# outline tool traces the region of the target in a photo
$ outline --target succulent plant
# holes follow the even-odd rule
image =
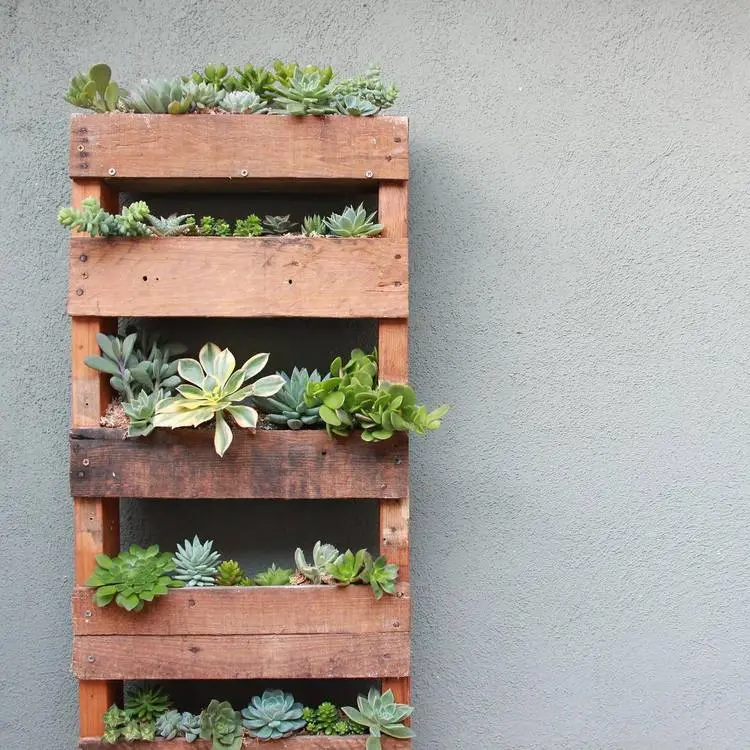
[[[306,722],[302,717],[303,713],[302,703],[295,702],[292,695],[278,690],[265,690],[262,695],[253,697],[247,707],[242,710],[243,724],[251,735],[261,740],[274,740],[283,738],[303,728]]]
[[[70,207],[63,207],[58,213],[58,222],[71,230],[86,233],[93,237],[132,236],[149,236],[153,233],[151,229],[145,222],[149,209],[145,202],[139,201],[123,208],[120,214],[114,215],[104,210],[101,206],[99,200],[93,197],[88,197],[83,200],[81,209]]]
[[[362,204],[356,209],[348,205],[341,214],[333,213],[325,219],[325,224],[332,235],[340,237],[365,237],[374,236],[381,233],[384,225],[371,221],[377,212],[373,212],[368,215]]]
[[[363,549],[354,553],[348,548],[345,553],[339,555],[328,567],[328,574],[335,580],[338,585],[344,586],[352,584],[362,580],[367,552]]]
[[[182,712],[179,728],[179,733],[183,735],[190,744],[200,737],[201,722],[200,715],[194,715],[189,712]]]
[[[124,709],[126,716],[132,720],[154,722],[172,708],[172,700],[160,686],[137,685],[130,687],[126,695]]]
[[[267,215],[263,220],[263,234],[268,235],[284,235],[292,232],[293,228],[298,225],[294,222],[290,222],[290,215],[280,216],[273,216]]]
[[[259,586],[280,586],[289,584],[292,573],[292,569],[278,568],[274,562],[266,571],[258,573],[254,578],[254,583]]]
[[[305,368],[299,369],[295,366],[290,377],[283,371],[277,373],[284,381],[282,388],[272,397],[253,397],[253,404],[266,415],[265,419],[270,423],[283,426],[296,430],[322,422],[319,415],[320,403],[308,405],[305,401],[305,395],[308,383],[321,383],[321,375],[315,369],[310,374]]]
[[[350,79],[340,80],[334,87],[334,93],[338,99],[347,96],[354,96],[370,103],[378,109],[384,109],[393,106],[398,96],[398,88],[393,84],[386,86],[381,79],[381,70],[379,66],[372,66],[363,74]]]
[[[230,225],[224,219],[216,219],[210,216],[202,216],[197,231],[200,236],[229,236],[231,233]]]
[[[332,113],[331,100],[334,90],[319,72],[312,72],[306,73],[298,68],[287,82],[277,81],[274,85],[273,111],[297,116],[308,115],[319,115]]]
[[[305,217],[302,224],[302,235],[313,237],[324,236],[327,234],[327,228],[324,220],[319,214],[313,214],[315,215]]]
[[[197,82],[190,80],[182,85],[184,96],[190,98],[195,109],[200,110],[215,108],[220,105],[226,95],[225,91],[217,88],[214,83],[201,81]]]
[[[273,94],[273,85],[277,79],[276,74],[262,67],[256,67],[249,64],[241,68],[235,68],[237,75],[238,89],[255,93],[260,99],[264,100],[264,105]]]
[[[330,84],[335,74],[331,66],[322,67],[315,65],[310,65],[302,66],[295,62],[290,62],[286,63],[281,60],[276,59],[273,64],[273,74],[276,80],[284,85],[289,85],[293,79],[295,75],[317,75],[323,84]]]
[[[412,714],[413,708],[406,704],[399,704],[395,702],[392,691],[388,690],[381,695],[377,689],[371,688],[366,698],[360,694],[357,700],[358,708],[348,707],[342,707],[343,711],[350,720],[369,729],[370,735],[367,741],[366,750],[381,750],[381,735],[385,734],[396,739],[408,739],[414,737],[412,730],[401,723]]]
[[[368,553],[365,557],[365,570],[361,577],[362,582],[370,585],[377,600],[381,599],[384,594],[394,595],[396,593],[395,588],[399,569],[397,565],[387,562],[385,556],[381,556],[374,558]]]
[[[214,699],[200,714],[200,738],[212,741],[211,750],[240,750],[242,743],[242,723],[240,713],[234,710],[230,703],[225,701],[221,702]]]
[[[155,738],[156,727],[154,721],[132,719],[127,716],[126,712],[113,704],[103,716],[104,730],[102,737],[103,742],[107,744],[117,744],[121,739],[126,741],[145,740],[149,741]]]
[[[219,103],[219,107],[224,111],[231,113],[243,114],[265,113],[267,110],[267,102],[259,96],[253,91],[242,91],[238,90],[227,93]]]
[[[197,533],[192,541],[186,539],[183,546],[177,544],[177,551],[172,560],[175,567],[174,578],[185,583],[189,587],[203,587],[214,586],[221,554],[213,550],[213,541],[209,540],[204,543],[200,542]]]
[[[339,555],[339,551],[332,544],[324,544],[318,540],[313,547],[312,559],[311,564],[307,562],[303,550],[299,547],[295,552],[295,562],[298,573],[313,584],[321,584],[326,579],[330,577],[329,570],[329,566],[336,561]]]
[[[156,406],[164,397],[164,391],[160,389],[151,393],[143,390],[131,401],[122,402],[122,407],[129,420],[127,437],[144,437],[149,435],[155,428],[153,421],[156,411]]]
[[[156,731],[159,737],[169,740],[176,738],[180,731],[181,715],[179,711],[174,710],[170,710],[165,713],[161,714],[156,721]]]
[[[117,605],[129,611],[139,611],[157,596],[166,595],[169,589],[185,585],[169,575],[175,568],[170,553],[160,553],[157,544],[145,549],[133,544],[128,551],[121,551],[115,558],[102,554],[96,556],[97,567],[84,585],[97,588],[92,600],[100,607],[107,606],[114,600]]]
[[[187,79],[197,84],[203,83],[212,85],[217,89],[222,89],[226,88],[227,78],[230,78],[227,65],[223,63],[217,64],[209,64],[204,68],[203,73],[195,72]]]
[[[310,707],[304,707],[302,717],[306,722],[305,732],[314,735],[340,736],[365,733],[367,729],[348,720],[341,710],[329,701],[325,701],[316,708]]]
[[[102,113],[116,111],[119,107],[121,98],[128,94],[111,80],[111,68],[105,64],[98,64],[91,67],[88,74],[78,74],[72,78],[65,100],[78,107]]]
[[[249,237],[261,235],[263,230],[260,218],[254,214],[250,214],[246,219],[240,218],[236,220],[233,235],[236,236],[244,236]]]
[[[138,113],[168,114],[182,114],[189,111],[193,102],[192,97],[185,94],[182,79],[144,79],[125,101],[125,107]]]
[[[150,209],[146,202],[142,201],[136,201],[128,206],[124,206],[119,215],[115,217],[120,225],[121,234],[128,236],[148,236],[152,234],[150,227],[146,223],[150,213]]]
[[[379,108],[367,100],[354,94],[347,94],[336,97],[333,101],[333,107],[339,114],[351,116],[372,116],[378,114]]]
[[[194,214],[178,215],[174,213],[167,217],[157,217],[149,214],[146,218],[153,231],[154,234],[160,237],[176,236],[183,235],[190,233],[192,225],[186,221]]]
[[[218,586],[241,586],[252,585],[252,582],[238,563],[234,560],[227,560],[220,563],[217,571],[215,583]]]
[[[240,403],[252,396],[273,396],[285,383],[277,374],[261,378],[250,384],[242,385],[265,367],[269,357],[267,353],[257,354],[246,361],[239,369],[235,371],[235,358],[228,349],[221,350],[215,344],[209,343],[200,350],[199,361],[188,358],[178,360],[178,373],[186,383],[177,387],[178,395],[163,400],[158,404],[154,422],[157,426],[172,427],[197,426],[212,419],[216,422],[214,445],[218,455],[223,456],[232,441],[232,432],[225,418],[230,415],[239,426],[252,429],[256,427],[258,415],[254,408]]]

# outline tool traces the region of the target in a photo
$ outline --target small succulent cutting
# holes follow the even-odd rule
[[[367,733],[367,729],[350,721],[336,705],[329,701],[324,701],[317,708],[309,707],[303,709],[303,718],[306,722],[305,733],[316,735],[339,736]]]
[[[345,553],[339,555],[333,562],[329,564],[328,571],[330,576],[335,580],[338,585],[345,586],[360,581],[365,569],[365,564],[366,550],[362,549],[354,553],[348,548]]]
[[[200,713],[200,739],[211,740],[211,750],[241,750],[243,729],[240,713],[234,710],[230,703],[224,701],[212,700],[207,708]]]
[[[156,724],[150,720],[139,720],[128,717],[127,713],[114,704],[103,714],[104,731],[102,737],[102,741],[107,744],[116,744],[121,740],[128,742],[139,740],[151,741],[156,737]]]
[[[351,116],[373,116],[378,113],[379,108],[367,100],[354,94],[347,94],[335,98],[333,102],[333,107],[339,114]]]
[[[233,236],[239,236],[252,237],[261,235],[263,231],[263,227],[260,219],[256,214],[251,214],[246,218],[240,218],[236,220],[234,229]]]
[[[142,201],[137,201],[123,208],[120,213],[114,215],[103,209],[97,198],[89,196],[82,201],[81,208],[67,207],[61,208],[58,213],[58,222],[72,231],[87,233],[92,237],[137,236],[151,236],[153,232],[152,228],[146,223],[150,212],[148,205]]]
[[[73,77],[65,100],[77,107],[90,109],[96,112],[113,112],[120,108],[120,99],[128,94],[111,79],[111,68],[105,64],[96,64],[90,68],[88,74],[79,74]]]
[[[302,234],[311,237],[318,237],[327,235],[327,229],[324,218],[317,214],[305,217],[302,224]]]
[[[347,206],[341,214],[333,213],[325,220],[325,224],[332,235],[339,237],[370,237],[380,234],[383,230],[383,225],[372,221],[377,212],[373,212],[368,215],[362,203],[355,209],[351,206]]]
[[[124,710],[129,719],[141,721],[154,722],[161,716],[170,710],[173,704],[170,698],[160,686],[137,685],[130,687],[125,697]]]
[[[262,695],[253,697],[247,707],[242,710],[243,724],[251,736],[255,737],[261,740],[274,740],[283,738],[303,728],[306,722],[302,717],[303,711],[302,704],[294,701],[293,695],[277,689],[264,691]]]
[[[361,576],[361,580],[365,583],[370,585],[377,600],[380,600],[384,594],[395,595],[396,591],[395,588],[399,569],[397,565],[387,562],[385,556],[381,556],[374,558],[368,553],[365,557],[365,568]]]
[[[238,90],[227,93],[219,103],[219,108],[226,112],[238,114],[244,114],[265,113],[267,110],[267,102],[259,96],[254,91],[242,91]]]
[[[193,214],[178,215],[174,213],[167,217],[157,217],[149,214],[146,218],[156,236],[162,237],[177,236],[189,234],[192,229],[192,225],[188,223],[188,219],[192,218]]]
[[[92,599],[100,607],[108,606],[113,600],[119,606],[129,611],[139,611],[157,596],[167,595],[169,589],[185,585],[169,575],[175,568],[170,553],[160,553],[157,544],[145,549],[133,544],[128,551],[121,551],[115,558],[102,554],[96,556],[97,568],[84,585],[97,588]]]
[[[248,577],[240,565],[234,560],[227,560],[219,564],[215,580],[216,586],[246,586],[253,585],[253,581]]]
[[[156,724],[156,732],[158,736],[168,740],[175,739],[178,735],[180,727],[181,717],[181,712],[174,710],[170,710],[158,717]]]
[[[278,586],[289,585],[292,574],[292,569],[278,568],[274,562],[268,569],[257,574],[254,579],[254,583],[259,586]]]
[[[372,66],[363,74],[353,78],[340,80],[334,87],[334,95],[338,101],[347,96],[353,96],[370,104],[379,110],[392,107],[398,96],[398,89],[395,84],[385,85],[381,78],[381,70],[379,66]]]
[[[268,235],[283,235],[291,233],[293,229],[297,226],[296,223],[290,221],[290,215],[288,214],[284,216],[265,216],[262,223],[263,227],[263,234]]]
[[[296,116],[328,114],[332,112],[331,101],[333,94],[333,90],[326,78],[318,72],[305,72],[298,68],[287,82],[277,81],[273,87],[274,94],[272,111]]]
[[[224,90],[219,89],[214,83],[202,81],[198,82],[191,80],[182,84],[183,96],[190,99],[194,108],[199,111],[216,108],[217,106],[221,106],[227,94]]]
[[[218,569],[218,564],[220,560],[220,554],[213,550],[213,541],[209,540],[202,544],[197,534],[192,541],[186,539],[183,545],[177,545],[177,551],[172,560],[175,567],[174,578],[185,583],[186,587],[205,587],[214,586]]]
[[[255,409],[241,403],[252,396],[270,397],[277,393],[285,383],[279,375],[266,376],[248,385],[243,385],[265,367],[270,355],[266,353],[256,354],[235,371],[235,358],[228,349],[221,350],[216,344],[208,343],[201,349],[198,360],[187,358],[178,360],[178,373],[186,383],[177,387],[177,395],[163,400],[158,404],[154,422],[156,426],[176,428],[190,426],[195,427],[212,419],[216,422],[214,444],[217,455],[223,456],[234,438],[226,420],[229,416],[241,427],[255,429],[258,416]]]
[[[253,397],[253,402],[258,409],[265,414],[265,418],[268,422],[295,430],[321,423],[322,421],[319,414],[321,404],[308,404],[305,399],[308,383],[321,383],[321,376],[315,369],[309,374],[306,368],[299,369],[295,367],[292,372],[291,376],[282,371],[277,373],[285,383],[282,387],[273,397]]]
[[[348,707],[342,707],[343,711],[350,720],[369,729],[370,734],[366,744],[366,750],[382,750],[381,737],[384,734],[397,739],[408,739],[414,737],[413,731],[402,722],[412,714],[414,708],[408,705],[396,703],[391,689],[381,695],[377,689],[371,688],[366,698],[360,694],[357,700],[358,708]]]
[[[123,103],[127,109],[140,113],[159,114],[183,114],[189,112],[193,103],[192,96],[185,93],[183,83],[179,77],[174,79],[144,79],[130,94]]]
[[[339,551],[335,546],[317,541],[313,547],[312,558],[310,564],[306,559],[304,552],[301,548],[297,548],[294,555],[297,572],[305,579],[311,583],[317,585],[332,579],[328,568],[338,559]]]

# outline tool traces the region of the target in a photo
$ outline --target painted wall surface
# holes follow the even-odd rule
[[[750,12],[744,1],[682,0],[559,3],[548,0],[280,2],[0,0],[2,136],[0,140],[0,572],[0,747],[20,750],[73,748],[77,731],[75,684],[69,673],[72,527],[66,475],[69,325],[64,310],[67,235],[55,224],[56,209],[69,201],[66,161],[69,106],[61,99],[71,74],[106,59],[120,82],[176,74],[208,61],[269,61],[277,56],[331,64],[347,74],[378,60],[403,89],[398,111],[412,117],[412,379],[425,402],[454,405],[444,429],[413,447],[414,702],[417,750],[718,750],[748,747],[750,732],[749,404],[750,284],[748,272]],[[164,509],[126,513],[126,535],[148,541],[157,519],[174,539],[197,525]],[[312,517],[290,510],[292,520],[343,534],[330,509]],[[366,542],[366,524],[348,507],[345,526]],[[257,548],[265,562],[276,550]]]

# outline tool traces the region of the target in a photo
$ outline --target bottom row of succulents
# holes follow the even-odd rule
[[[159,687],[139,686],[128,693],[123,709],[113,704],[104,715],[104,742],[110,744],[126,741],[185,738],[189,743],[199,739],[210,740],[212,750],[240,750],[245,735],[266,741],[276,740],[298,733],[333,736],[369,734],[366,745],[367,750],[380,750],[382,734],[399,739],[413,738],[412,730],[402,723],[414,711],[410,705],[396,703],[392,691],[383,693],[372,687],[367,696],[359,695],[356,708],[347,706],[339,708],[329,701],[321,703],[317,708],[305,707],[290,694],[278,689],[265,690],[260,696],[254,696],[246,707],[237,712],[228,701],[213,700],[198,714],[176,711],[168,695]]]
[[[335,546],[318,541],[315,545],[309,563],[300,547],[295,553],[296,571],[273,565],[250,578],[235,560],[221,561],[221,554],[214,550],[212,539],[202,543],[197,534],[192,541],[187,538],[174,555],[160,552],[158,544],[145,549],[135,545],[113,557],[102,554],[96,556],[97,567],[85,584],[96,589],[93,599],[98,606],[106,606],[113,602],[128,611],[139,611],[157,596],[166,595],[170,588],[228,586],[272,586],[314,584],[330,584],[341,586],[360,583],[370,585],[376,599],[381,599],[384,594],[394,595],[399,566],[387,562],[384,556],[374,557],[365,549],[341,553]]]

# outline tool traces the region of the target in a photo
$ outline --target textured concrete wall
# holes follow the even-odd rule
[[[146,74],[174,74],[210,60],[265,61],[278,56],[330,62],[347,73],[377,59],[403,88],[400,110],[412,116],[412,378],[426,402],[450,401],[455,408],[443,431],[413,446],[416,749],[533,749],[720,750],[747,747],[750,730],[748,391],[750,291],[747,272],[749,15],[745,2],[686,0],[556,3],[551,0],[307,2],[137,2],[0,0],[2,139],[0,143],[0,352],[0,568],[4,580],[0,600],[0,745],[5,748],[71,748],[77,731],[74,683],[68,674],[71,514],[66,485],[68,325],[64,312],[66,234],[55,226],[55,210],[67,201],[66,156],[68,106],[60,98],[72,73],[106,59],[124,83]]]

